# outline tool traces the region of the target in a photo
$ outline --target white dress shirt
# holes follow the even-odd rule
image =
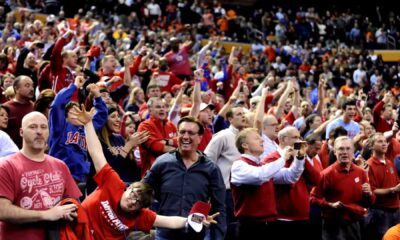
[[[285,161],[282,157],[277,160],[273,162],[265,164],[261,166],[254,166],[250,165],[243,161],[237,161],[233,162],[231,170],[231,183],[237,186],[244,184],[253,185],[261,185],[266,182],[272,179],[275,184],[292,184],[298,181],[304,169],[304,161],[295,159],[289,168],[284,168]],[[249,154],[242,154],[241,156],[255,162],[256,163],[260,163],[260,158]]]

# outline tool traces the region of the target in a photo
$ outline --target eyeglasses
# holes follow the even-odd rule
[[[138,195],[139,190],[138,190],[134,188],[129,189],[131,190],[129,194],[128,199],[129,200],[136,204],[139,204],[140,206],[140,197]]]
[[[183,130],[179,130],[178,133],[179,135],[184,136],[186,133],[190,136],[194,136],[198,134],[198,132],[189,131]]]

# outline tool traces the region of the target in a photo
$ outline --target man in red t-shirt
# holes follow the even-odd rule
[[[75,198],[79,198],[81,194],[71,175],[67,166],[62,161],[45,154],[49,132],[47,120],[45,116],[38,112],[33,112],[26,115],[22,120],[22,126],[20,132],[23,139],[23,145],[21,151],[0,161],[0,239],[11,239],[16,240],[20,239],[41,240],[45,238],[46,223],[43,221],[72,220],[76,217],[76,207],[73,203],[61,206],[55,206],[63,197],[67,196]]]
[[[366,228],[368,232],[369,239],[381,239],[386,231],[391,227],[397,224],[400,220],[400,203],[399,199],[400,185],[398,176],[392,160],[385,157],[385,155],[388,149],[388,143],[385,137],[382,133],[374,133],[369,139],[369,145],[372,149],[372,157],[367,162],[369,167],[368,171],[368,175],[371,185],[371,187],[376,196],[376,201],[371,207],[368,214],[366,223],[367,223]]]
[[[176,216],[171,217],[158,215],[154,212],[148,209],[152,201],[153,195],[153,191],[149,184],[137,182],[132,184],[127,188],[116,172],[110,167],[105,158],[100,141],[97,136],[92,122],[93,110],[89,113],[84,110],[82,111],[75,107],[73,115],[85,127],[88,151],[93,161],[94,167],[96,171],[94,178],[98,185],[98,188],[86,198],[82,205],[88,214],[91,229],[95,240],[101,240],[105,239],[114,240],[122,240],[127,238],[128,234],[132,231],[140,231],[149,232],[153,226],[158,227],[175,229],[184,228],[187,222],[187,218]],[[146,131],[135,133],[134,138],[135,146],[145,142],[149,137],[149,133]],[[203,224],[216,223],[213,219],[216,215],[207,217]]]

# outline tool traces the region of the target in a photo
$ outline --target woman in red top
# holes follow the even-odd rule
[[[98,185],[98,187],[93,193],[88,196],[82,204],[88,215],[91,229],[93,233],[94,239],[111,239],[120,240],[125,239],[131,231],[140,231],[149,232],[153,226],[158,227],[176,229],[185,227],[187,222],[187,218],[176,216],[161,216],[148,209],[152,201],[153,195],[153,190],[146,184],[137,182],[132,184],[127,188],[116,172],[110,167],[106,160],[102,151],[99,151],[102,147],[94,129],[92,121],[93,109],[89,113],[84,110],[82,111],[75,107],[73,112],[74,118],[81,122],[85,127],[88,150],[92,158],[96,174],[94,178]],[[137,145],[142,143],[148,138],[148,132],[140,132],[135,135]],[[214,218],[219,214],[214,214],[203,221],[203,224],[207,225],[211,223],[215,223]]]

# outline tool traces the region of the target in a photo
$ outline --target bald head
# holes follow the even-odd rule
[[[291,126],[287,126],[289,127],[286,127],[280,131],[279,130],[278,137],[280,146],[283,147],[289,146],[293,147],[294,143],[300,140],[300,134],[296,127]]]
[[[34,111],[27,114],[23,117],[21,127],[23,128],[27,127],[30,123],[35,122],[46,122],[47,124],[47,119],[45,115],[40,112]]]
[[[44,114],[35,111],[27,114],[23,117],[22,121],[22,125],[20,130],[20,134],[23,140],[23,144],[22,148],[25,153],[30,154],[43,154],[47,146],[47,142],[49,134],[48,121]]]

